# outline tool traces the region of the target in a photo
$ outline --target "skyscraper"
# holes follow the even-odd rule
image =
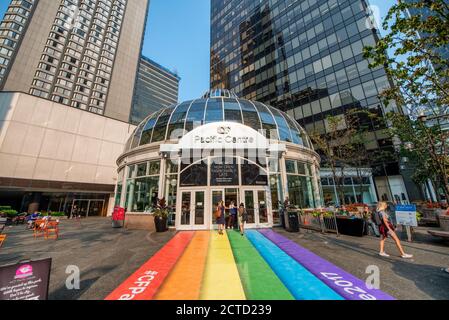
[[[129,121],[131,110],[133,89],[139,62],[149,0],[23,0],[12,1],[0,26],[0,89],[4,91],[22,92],[123,121]]]
[[[396,110],[395,104],[383,105],[378,96],[380,92],[391,85],[384,68],[370,69],[368,61],[362,57],[363,46],[373,46],[379,38],[378,31],[373,27],[368,2],[364,0],[304,0],[300,1],[286,0],[229,0],[217,1],[211,0],[211,88],[228,88],[234,90],[241,97],[261,101],[285,111],[297,120],[310,133],[326,133],[326,117],[341,115],[351,109],[364,108],[382,117],[386,112]],[[406,185],[409,192],[414,187],[402,178],[397,161],[374,164],[374,172],[379,198],[408,200]],[[378,130],[375,123],[368,123],[371,129],[367,137],[366,150],[370,152],[382,150],[394,152],[393,142],[388,138],[383,130]]]
[[[112,212],[115,201],[108,201],[114,193],[117,176],[116,160],[123,150],[127,138],[135,128],[130,122],[134,88],[137,74],[146,22],[149,0],[15,0],[10,3],[0,27],[0,143],[0,203],[13,206],[18,211],[50,210],[85,216],[105,215]]]
[[[142,56],[140,60],[138,72],[134,92],[134,96],[130,122],[136,125],[143,121],[147,116],[162,109],[163,108],[177,103],[178,99],[179,83],[180,79],[178,75],[150,59],[146,57]]]

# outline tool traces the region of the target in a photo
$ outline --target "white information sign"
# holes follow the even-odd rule
[[[417,210],[415,205],[399,205],[397,206],[396,207],[396,221],[398,225],[408,226],[412,227],[416,227],[418,226],[417,217]]]

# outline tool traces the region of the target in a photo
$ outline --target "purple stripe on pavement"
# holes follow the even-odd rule
[[[294,242],[269,229],[258,231],[270,240],[304,267],[336,292],[347,300],[396,300],[393,297],[377,289],[369,289],[364,281],[359,279],[334,265]]]

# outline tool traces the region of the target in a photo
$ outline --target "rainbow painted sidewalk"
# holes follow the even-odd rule
[[[394,300],[394,298],[379,290],[368,288],[364,282],[290,240],[271,230],[249,230],[243,238],[238,232],[232,231],[220,236],[214,231],[180,232],[165,246],[121,285],[108,296],[105,300]]]

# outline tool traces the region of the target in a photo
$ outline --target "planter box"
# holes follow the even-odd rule
[[[443,231],[449,231],[449,216],[447,215],[443,215],[439,216],[440,227],[441,227]]]
[[[128,229],[155,231],[155,227],[154,218],[152,215],[148,214],[139,214],[127,213],[125,217],[125,228]]]
[[[366,229],[365,222],[363,219],[352,219],[337,217],[337,222],[338,232],[341,234],[351,236],[359,237],[363,237]]]

